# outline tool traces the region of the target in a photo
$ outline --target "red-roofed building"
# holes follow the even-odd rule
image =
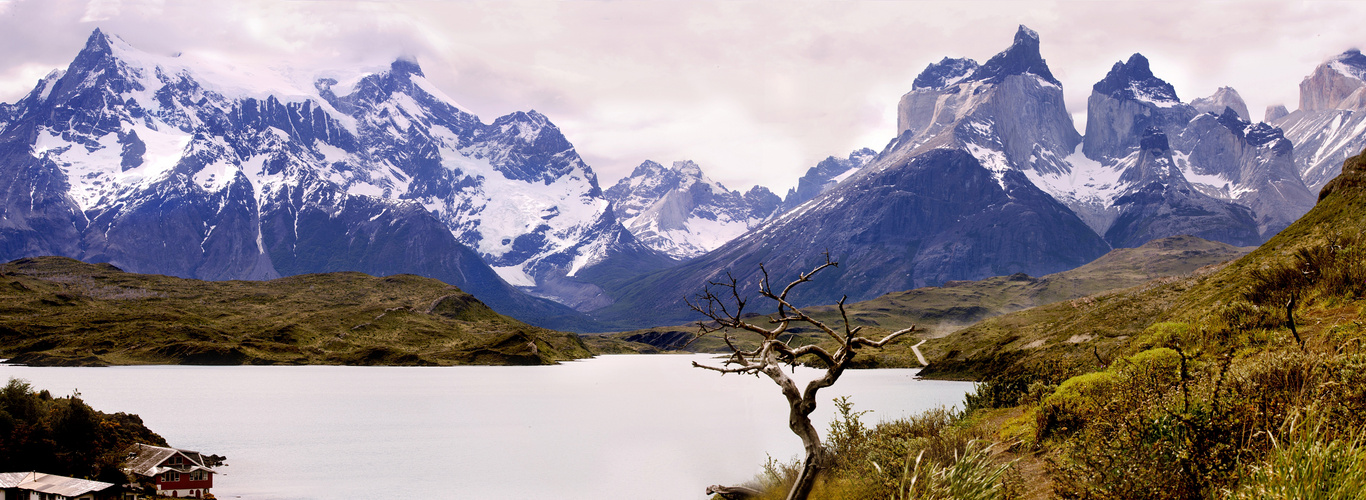
[[[164,496],[191,498],[203,498],[208,495],[213,485],[213,477],[215,473],[212,468],[222,464],[223,458],[213,455],[205,456],[196,451],[137,444],[129,449],[125,470],[135,476],[143,484],[155,489],[156,494]]]

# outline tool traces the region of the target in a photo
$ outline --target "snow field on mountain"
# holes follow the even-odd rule
[[[61,167],[71,186],[70,195],[83,211],[97,207],[107,198],[111,198],[126,190],[160,180],[172,170],[182,157],[191,140],[190,135],[170,127],[160,130],[154,130],[142,125],[125,125],[126,129],[136,133],[146,146],[141,165],[126,171],[121,170],[122,147],[119,143],[117,132],[92,139],[99,145],[93,149],[66,140],[46,127],[41,127],[32,151],[35,158],[49,157]]]

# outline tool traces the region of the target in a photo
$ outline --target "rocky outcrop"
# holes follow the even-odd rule
[[[867,147],[853,152],[846,158],[840,158],[833,156],[828,157],[809,169],[803,176],[798,179],[798,186],[790,189],[782,201],[780,210],[786,211],[796,207],[814,198],[821,193],[830,189],[851,176],[874,159],[878,154]]]
[[[1196,189],[1213,198],[1235,202],[1252,210],[1257,223],[1257,231],[1264,242],[1313,208],[1314,196],[1299,177],[1294,161],[1293,146],[1284,136],[1281,130],[1265,123],[1250,124],[1227,107],[1222,115],[1207,113],[1195,117],[1176,140],[1178,149],[1186,153],[1183,175]]]
[[[1195,99],[1189,104],[1200,113],[1213,113],[1221,116],[1226,108],[1233,110],[1242,121],[1252,121],[1246,104],[1236,90],[1230,87],[1220,87],[1214,94],[1208,97]]]
[[[1363,95],[1366,91],[1366,61],[1366,56],[1356,49],[1352,49],[1318,66],[1312,74],[1301,82],[1299,110],[1310,112],[1342,109],[1355,110],[1363,110]]]
[[[1088,100],[1087,123],[1082,149],[1086,157],[1098,161],[1123,157],[1129,154],[1130,150],[1139,146],[1139,141],[1147,129],[1156,128],[1168,135],[1176,135],[1198,112],[1195,108],[1182,103],[1171,85],[1152,74],[1146,57],[1136,53],[1125,62],[1117,62],[1102,80],[1093,86],[1093,91]]]
[[[1265,112],[1263,121],[1269,123],[1274,122],[1290,114],[1289,110],[1283,105],[1277,104],[1275,105],[1268,106]]]
[[[1274,120],[1272,124],[1283,129],[1286,137],[1295,144],[1295,163],[1306,185],[1312,190],[1318,189],[1340,173],[1343,162],[1366,148],[1366,56],[1354,49],[1334,57],[1317,67],[1300,85],[1300,109]]]
[[[1118,216],[1105,233],[1105,239],[1116,248],[1136,247],[1152,240],[1170,236],[1187,234],[1240,246],[1252,246],[1262,242],[1252,211],[1245,207],[1213,198],[1198,191],[1186,180],[1173,156],[1167,135],[1155,127],[1149,127],[1141,137],[1139,149],[1126,160],[1133,163],[1124,170],[1122,180],[1131,186],[1120,194],[1113,204],[1118,210]]]

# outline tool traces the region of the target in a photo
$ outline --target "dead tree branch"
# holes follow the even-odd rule
[[[788,500],[807,499],[817,475],[828,461],[819,435],[810,418],[817,405],[817,394],[822,389],[834,385],[853,360],[859,348],[880,348],[916,330],[915,326],[891,333],[878,340],[857,336],[861,329],[850,324],[843,297],[838,303],[843,328],[838,330],[811,316],[790,301],[789,296],[798,285],[809,282],[821,270],[839,265],[826,252],[825,261],[786,285],[780,292],[773,292],[768,271],[761,263],[758,295],[776,302],[776,315],[764,317],[771,326],[767,328],[744,319],[746,300],[735,277],[728,272],[724,280],[712,281],[693,299],[687,301],[691,309],[707,317],[710,321],[700,322],[698,338],[719,331],[732,353],[720,367],[693,362],[693,366],[726,374],[764,374],[777,384],[789,405],[789,428],[802,439],[806,454],[801,471],[787,496]],[[780,337],[794,321],[813,325],[839,346],[832,352],[818,345],[807,345],[794,348]],[[799,364],[805,358],[816,358],[825,365],[825,373],[801,389],[781,366]],[[732,343],[730,332],[737,330],[757,335],[758,348],[743,352]],[[708,493],[737,498],[759,494],[746,487],[714,486],[708,488]]]

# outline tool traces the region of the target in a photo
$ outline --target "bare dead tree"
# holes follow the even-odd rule
[[[850,364],[861,347],[880,348],[902,336],[915,331],[915,326],[894,332],[877,341],[857,336],[862,327],[851,327],[844,307],[845,297],[837,303],[844,325],[838,330],[814,318],[790,303],[789,295],[796,286],[811,281],[812,276],[826,268],[839,266],[826,252],[824,263],[801,275],[777,293],[770,285],[768,272],[761,263],[762,280],[759,284],[759,296],[773,300],[777,305],[777,315],[757,318],[766,319],[770,328],[745,320],[747,300],[742,296],[736,279],[729,273],[723,281],[709,281],[708,286],[688,303],[692,309],[708,317],[711,322],[699,322],[699,337],[719,331],[732,353],[722,366],[711,366],[693,362],[695,367],[726,373],[766,375],[779,386],[789,405],[789,428],[802,439],[806,455],[799,475],[789,491],[787,500],[804,500],[809,495],[817,475],[828,463],[823,444],[809,416],[817,407],[817,392],[824,388],[832,386]],[[803,322],[815,327],[835,341],[839,346],[833,354],[816,344],[793,348],[781,337],[792,322]],[[801,391],[795,382],[783,369],[783,364],[794,365],[804,358],[816,358],[826,366],[824,375],[808,383]],[[707,494],[719,494],[726,498],[740,498],[757,494],[754,490],[745,487],[713,485],[707,489]],[[733,329],[759,337],[759,347],[746,351],[735,346],[731,337]]]

